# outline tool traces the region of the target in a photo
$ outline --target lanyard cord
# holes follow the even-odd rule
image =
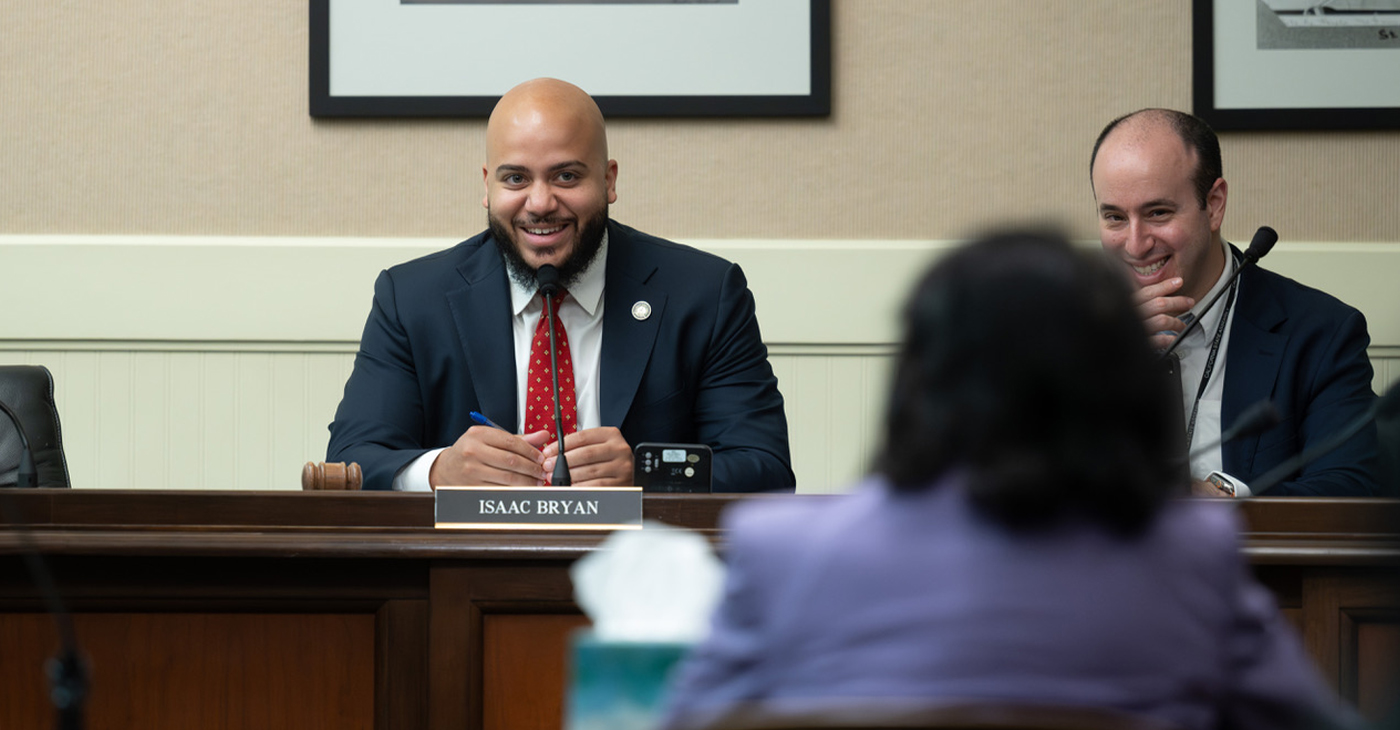
[[[1186,444],[1188,451],[1191,447],[1200,402],[1210,380],[1227,324],[1238,286],[1239,277],[1234,277],[1231,283],[1225,306],[1222,312],[1193,405],[1186,435]]]

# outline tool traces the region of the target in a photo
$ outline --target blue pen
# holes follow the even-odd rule
[[[472,410],[469,415],[472,420],[477,424],[496,428],[508,432],[505,428],[497,424],[481,413]]]

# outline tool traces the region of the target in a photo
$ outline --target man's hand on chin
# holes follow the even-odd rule
[[[1183,279],[1177,277],[1143,287],[1135,293],[1134,298],[1148,333],[1152,336],[1152,346],[1159,350],[1166,349],[1187,326],[1177,317],[1187,312],[1196,302],[1190,296],[1172,295],[1183,287]]]
[[[633,451],[616,427],[600,427],[576,432],[565,437],[564,446],[573,486],[630,486],[633,482]],[[551,442],[542,449],[544,472],[552,473],[558,453],[558,442]]]
[[[540,449],[549,438],[549,433],[544,430],[522,436],[488,426],[472,426],[451,446],[438,455],[430,469],[429,482],[433,488],[443,485],[539,486],[544,483],[545,473],[541,466],[543,459]]]

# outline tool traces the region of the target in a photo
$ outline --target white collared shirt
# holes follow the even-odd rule
[[[593,428],[601,425],[599,394],[606,262],[608,251],[608,235],[605,229],[597,256],[570,287],[557,313],[567,333],[574,370],[577,416],[580,429]],[[509,276],[512,311],[512,325],[517,382],[517,433],[523,428],[531,343],[543,309],[543,302],[534,287],[526,288]],[[431,491],[429,476],[432,464],[444,448],[437,448],[424,453],[400,470],[393,480],[393,489],[397,491]],[[503,414],[488,414],[487,418],[500,419]]]
[[[590,265],[569,288],[557,314],[566,332],[574,369],[577,416],[580,430],[601,426],[599,394],[605,275],[608,238],[605,230],[599,253]],[[531,345],[543,308],[543,301],[534,287],[525,288],[512,277],[510,281],[513,317],[514,353],[517,372],[517,423],[521,429],[524,425],[528,367]]]
[[[1225,309],[1223,297],[1211,310],[1205,313],[1200,324],[1188,334],[1176,351],[1180,361],[1184,421],[1189,422],[1214,337]],[[1201,396],[1190,451],[1219,440],[1222,432],[1221,414],[1228,349],[1237,303],[1230,310],[1209,382]],[[1190,460],[1190,474],[1193,479],[1204,480],[1213,472],[1226,476],[1222,470],[1223,463],[1222,448],[1219,444]],[[1237,263],[1228,245],[1222,241],[1226,263],[1219,278],[1208,293],[1191,310],[1191,315],[1200,316],[1200,310],[1218,293],[1226,287],[1237,267]],[[1238,479],[1229,477],[1236,487],[1237,496],[1249,496],[1248,486]]]

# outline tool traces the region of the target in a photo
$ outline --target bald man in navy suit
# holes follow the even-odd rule
[[[1183,412],[1194,457],[1190,465],[1194,493],[1202,496],[1249,497],[1269,471],[1364,418],[1375,399],[1367,348],[1370,342],[1363,314],[1332,296],[1254,265],[1245,269],[1233,285],[1231,276],[1241,264],[1241,251],[1225,242],[1221,233],[1228,195],[1218,138],[1205,122],[1189,114],[1167,109],[1145,109],[1114,120],[1101,133],[1090,161],[1102,245],[1136,283],[1142,315],[1157,347],[1165,348],[1187,328],[1186,317],[1200,320],[1176,351],[1181,357]],[[1368,423],[1339,447],[1317,458],[1266,493],[1272,496],[1372,496],[1378,447],[1375,425]],[[1212,447],[1253,403],[1267,398],[1282,414],[1282,422],[1266,431]],[[1212,309],[1203,309],[1216,293],[1224,294]]]
[[[390,268],[376,281],[373,305],[345,393],[332,424],[328,460],[359,462],[367,489],[425,490],[441,485],[540,485],[552,471],[560,447],[548,429],[525,433],[526,359],[544,303],[536,293],[535,272],[544,263],[557,267],[566,295],[558,311],[570,344],[576,386],[578,431],[566,435],[563,445],[575,486],[629,485],[633,479],[632,447],[641,441],[699,443],[712,447],[714,491],[793,491],[784,404],[756,320],[754,300],[739,267],[716,256],[648,235],[608,219],[608,205],[616,200],[617,162],[608,158],[605,125],[594,100],[576,86],[552,79],[535,79],[508,91],[494,110],[487,126],[487,160],[483,172],[489,229],[452,248]],[[474,423],[471,412],[482,413],[500,428]]]

